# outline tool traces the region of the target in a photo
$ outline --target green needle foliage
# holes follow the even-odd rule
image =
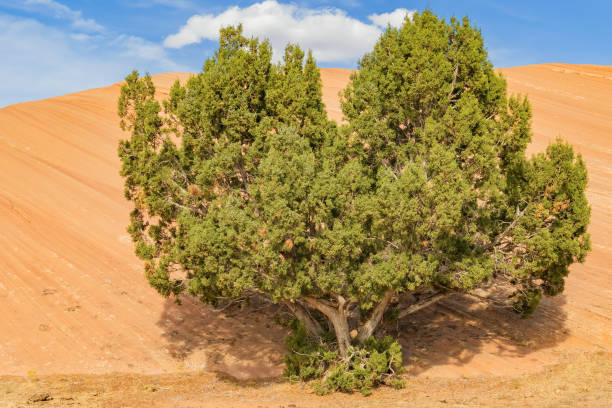
[[[119,103],[120,126],[132,135],[119,146],[126,197],[134,203],[129,229],[139,257],[145,261],[146,278],[160,294],[176,298],[185,291],[207,303],[258,295],[283,304],[298,318],[311,339],[324,339],[327,326],[333,331],[333,342],[304,374],[334,378],[348,367],[368,367],[376,362],[350,363],[363,347],[362,361],[369,359],[375,346],[370,342],[385,313],[402,317],[447,295],[487,287],[507,290],[513,309],[526,316],[533,312],[543,295],[561,294],[570,264],[583,261],[591,246],[587,229],[591,211],[585,196],[587,174],[584,162],[569,145],[559,140],[531,159],[524,154],[531,137],[531,110],[526,97],[506,97],[506,82],[491,68],[480,32],[465,19],[446,22],[427,11],[407,19],[401,29],[388,28],[370,53],[364,56],[344,93],[342,105],[347,124],[340,127],[328,119],[321,98],[321,79],[314,59],[295,45],[288,45],[282,62],[273,65],[270,43],[243,37],[241,26],[222,29],[217,53],[205,62],[203,72],[191,78],[184,87],[177,82],[161,105],[154,99],[155,89],[150,77],[131,73],[122,87]],[[377,378],[361,373],[344,385],[329,384],[330,389],[366,388],[390,374],[393,366],[382,364]],[[336,352],[337,363],[330,365],[331,352]],[[392,342],[386,350],[396,356]]]
[[[334,341],[335,334],[326,331],[315,343],[301,321],[293,320],[290,327],[294,333],[285,339],[290,353],[284,357],[286,366],[284,374],[291,381],[305,381],[319,379],[312,384],[316,393],[320,395],[328,394],[334,391],[352,392],[357,389],[365,395],[369,395],[373,387],[383,384],[403,389],[404,381],[396,375],[403,372],[401,347],[390,335],[379,339],[371,337],[362,344],[349,347],[347,355],[340,359]]]

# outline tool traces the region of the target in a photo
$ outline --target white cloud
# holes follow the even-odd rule
[[[70,20],[73,28],[79,30],[93,32],[102,32],[105,28],[94,20],[84,18],[81,11],[74,10],[63,4],[53,0],[0,0],[0,5],[25,11],[37,13],[50,16],[57,19]]]
[[[389,13],[373,14],[367,17],[371,21],[377,26],[384,29],[389,25],[393,27],[397,28],[402,26],[407,15],[411,19],[415,11],[402,8],[399,8]]]
[[[105,28],[92,19],[87,19],[79,18],[72,21],[72,25],[75,29],[79,29],[84,31],[97,32],[102,32]]]
[[[333,8],[315,9],[300,7],[294,4],[281,4],[274,0],[268,0],[243,8],[236,6],[228,8],[223,13],[194,15],[187,22],[177,33],[167,37],[164,42],[165,47],[179,48],[206,40],[217,40],[220,27],[242,23],[246,36],[255,36],[261,39],[269,39],[273,48],[276,61],[280,58],[287,43],[296,43],[306,49],[311,49],[316,59],[320,62],[354,61],[371,49],[382,33],[381,27],[386,27],[387,22],[393,25],[400,25],[403,17],[409,11],[405,9],[398,9],[392,12],[378,15],[374,14],[369,17],[373,24],[365,23],[347,15],[345,11]]]
[[[69,35],[70,38],[77,41],[82,42],[92,41],[96,39],[96,37],[89,34],[81,33],[73,33]]]
[[[63,94],[106,85],[122,80],[133,69],[138,69],[142,72],[188,71],[188,68],[180,66],[171,60],[163,46],[150,42],[138,37],[121,35],[115,36],[98,34],[94,35],[85,34],[46,25],[33,19],[17,17],[0,14],[0,55],[4,56],[0,68],[0,107],[9,104]]]
[[[148,41],[140,37],[125,35],[120,35],[111,43],[119,47],[119,56],[124,57],[130,57],[136,61],[141,60],[146,60],[155,61],[160,65],[174,71],[180,71],[181,67],[170,59],[165,48],[162,45]]]
[[[361,21],[336,8],[310,8],[293,4],[282,4],[272,0],[256,3],[248,7],[231,7],[217,14],[193,15],[177,33],[166,38],[163,45],[137,36],[113,32],[75,10],[55,0],[0,0],[0,6],[16,9],[35,15],[59,20],[59,23],[9,15],[0,12],[0,54],[3,58],[0,68],[0,107],[8,104],[48,97],[110,84],[121,80],[134,68],[142,72],[191,71],[190,67],[178,64],[170,57],[171,49],[206,40],[217,40],[220,27],[242,23],[246,35],[269,39],[274,49],[276,60],[281,59],[286,43],[298,43],[305,49],[312,49],[318,61],[354,64],[355,60],[371,49],[388,23],[395,26],[402,23],[402,19],[408,10],[398,9],[388,13],[370,15],[367,22]],[[179,0],[178,7],[190,5],[192,0]],[[148,0],[170,5],[171,0]]]

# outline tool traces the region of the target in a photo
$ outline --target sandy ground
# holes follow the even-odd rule
[[[274,381],[235,381],[218,374],[203,372],[182,372],[160,375],[121,374],[113,375],[53,375],[41,376],[34,374],[24,377],[0,377],[0,408],[52,407],[123,408],[131,407],[164,408],[364,408],[498,407],[608,408],[612,399],[612,357],[610,353],[599,352],[574,355],[571,361],[548,367],[534,374],[510,377],[492,376],[464,377],[453,379],[422,377],[409,377],[404,388],[399,390],[384,388],[376,389],[371,396],[365,397],[359,393],[349,394],[336,393],[328,396],[316,396],[308,385]],[[29,402],[44,397],[47,401]]]
[[[206,306],[188,301],[181,307],[163,299],[148,286],[125,229],[130,206],[123,198],[122,181],[118,174],[117,141],[122,137],[115,111],[119,85],[0,108],[0,354],[0,375],[93,374],[123,373],[156,374],[198,371],[221,373],[240,380],[259,380],[276,377],[281,373],[284,329],[268,318],[279,311],[250,309],[245,313],[217,312]],[[545,367],[587,353],[606,352],[612,348],[612,294],[611,273],[612,248],[612,67],[552,64],[503,69],[511,92],[528,93],[534,109],[534,141],[530,151],[537,151],[559,136],[571,141],[587,160],[590,180],[588,194],[593,210],[591,229],[593,249],[585,264],[573,266],[563,295],[546,300],[531,319],[526,320],[457,296],[402,321],[396,329],[405,348],[406,371],[417,378],[444,377],[451,379],[496,375],[514,376],[541,371]],[[332,117],[342,118],[337,98],[351,71],[336,69],[323,69],[324,99]],[[171,73],[153,77],[162,97],[176,78],[185,80],[188,75]]]

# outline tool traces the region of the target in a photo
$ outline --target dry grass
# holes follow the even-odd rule
[[[27,377],[0,377],[0,407],[183,407],[292,407],[296,408],[335,407],[537,407],[608,407],[612,400],[612,354],[603,352],[570,356],[565,363],[546,368],[540,373],[513,378],[501,377],[486,377],[450,379],[406,378],[407,386],[404,390],[379,389],[371,396],[337,394],[325,397],[317,397],[304,384],[288,384],[280,380],[261,382],[239,382],[213,374],[188,372],[152,376],[132,374],[100,375],[63,375],[39,376],[32,370]],[[28,403],[28,398],[37,393],[48,393],[54,399],[44,402]]]

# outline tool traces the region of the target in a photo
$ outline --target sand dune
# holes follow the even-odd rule
[[[188,302],[180,307],[159,297],[147,284],[125,229],[130,206],[123,198],[122,181],[118,174],[117,141],[124,136],[119,129],[116,108],[119,84],[55,98],[9,106],[0,111],[0,374],[52,373],[165,372],[196,369],[223,371],[241,378],[276,376],[281,372],[284,329],[251,312],[246,315],[221,314],[203,305]],[[568,140],[586,157],[590,179],[588,194],[593,210],[592,222],[593,250],[585,264],[573,266],[564,295],[547,300],[530,321],[457,297],[402,322],[401,337],[411,373],[422,375],[453,376],[493,373],[510,374],[535,370],[577,352],[612,348],[612,267],[612,67],[549,64],[503,69],[511,92],[528,93],[534,109],[534,140],[530,151],[537,151],[559,135]],[[342,118],[337,96],[348,80],[350,70],[324,69],[324,99],[332,118]],[[153,77],[162,97],[175,79],[185,80],[189,75],[169,73]]]

